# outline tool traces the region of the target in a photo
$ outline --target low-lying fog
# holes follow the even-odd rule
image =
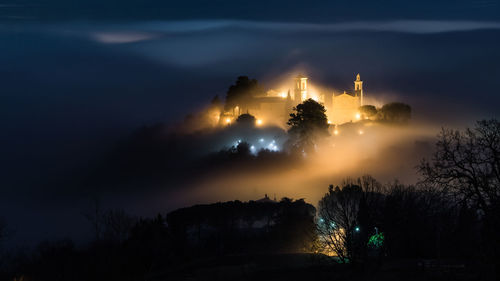
[[[455,23],[421,23],[417,22],[376,25],[361,23],[350,25],[292,25],[219,22],[200,30],[199,23],[102,24],[98,23],[11,24],[0,29],[0,73],[3,77],[0,101],[2,195],[0,199],[0,213],[10,229],[9,245],[32,245],[40,240],[70,237],[84,242],[90,236],[90,228],[82,214],[92,208],[94,198],[99,197],[104,208],[121,208],[133,215],[150,216],[192,204],[218,201],[259,199],[266,193],[271,197],[304,198],[315,205],[330,184],[336,184],[343,178],[370,174],[383,182],[398,179],[405,183],[414,183],[418,177],[414,168],[432,149],[435,136],[441,127],[469,127],[476,119],[498,117],[500,60],[498,24]],[[304,71],[316,89],[351,90],[354,75],[359,72],[364,80],[365,94],[378,105],[396,100],[412,105],[412,121],[406,126],[392,127],[375,124],[344,130],[319,145],[316,153],[297,163],[281,159],[259,167],[233,165],[205,166],[214,159],[206,155],[250,137],[236,131],[211,132],[184,136],[177,134],[172,142],[170,133],[174,123],[207,104],[216,93],[223,98],[228,87],[241,74],[257,79],[267,88],[279,87],[298,70]],[[131,134],[143,125],[151,126],[157,123],[167,124],[152,133],[155,147],[147,152],[127,150]],[[282,128],[263,128],[251,142],[275,140],[280,150],[287,135]],[[151,159],[131,164],[123,159]],[[107,162],[110,157],[116,162]]]
[[[439,128],[421,124],[411,123],[405,126],[380,125],[371,121],[344,127],[340,127],[338,135],[333,135],[325,139],[317,146],[315,154],[308,154],[299,159],[288,159],[297,163],[291,163],[284,161],[270,164],[257,162],[253,165],[263,165],[263,167],[233,166],[226,165],[212,172],[204,174],[199,178],[189,179],[189,185],[179,190],[160,192],[163,200],[167,200],[173,205],[178,204],[183,205],[197,203],[221,201],[238,199],[243,200],[259,199],[266,194],[272,197],[276,196],[278,200],[283,197],[304,198],[309,202],[315,204],[326,191],[329,184],[339,184],[344,177],[358,177],[368,173],[383,182],[393,181],[397,179],[405,183],[414,183],[419,179],[415,168],[423,157],[428,156],[432,149],[435,136]],[[234,135],[232,139],[250,140]]]

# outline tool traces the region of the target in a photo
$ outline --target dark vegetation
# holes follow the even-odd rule
[[[347,180],[339,187],[331,188],[321,201],[317,215],[313,206],[302,201],[284,198],[277,203],[266,197],[260,201],[241,202],[236,201],[184,208],[149,219],[135,219],[119,211],[95,212],[96,216],[89,216],[90,226],[97,232],[94,241],[84,248],[78,248],[69,240],[41,243],[33,254],[13,256],[2,265],[2,276],[9,280],[23,276],[24,280],[173,280],[237,280],[286,280],[309,280],[311,275],[325,281],[329,278],[346,278],[350,280],[374,280],[378,278],[418,280],[422,278],[435,280],[459,278],[463,280],[493,280],[495,253],[482,250],[491,242],[483,229],[489,222],[466,204],[456,205],[437,191],[402,185],[396,182],[383,186],[368,175],[358,180]],[[320,239],[326,226],[337,227],[348,229],[346,237],[339,249],[344,253],[338,260],[319,254],[329,245]],[[385,237],[380,244],[370,242],[377,233]]]
[[[137,218],[120,210],[104,210],[97,200],[93,211],[85,214],[94,235],[90,243],[77,247],[70,239],[42,242],[36,249],[0,252],[0,280],[286,280],[496,280],[500,273],[500,137],[500,124],[497,120],[479,121],[475,128],[459,131],[444,129],[438,137],[433,158],[424,160],[418,168],[423,180],[411,187],[396,181],[383,185],[370,176],[346,180],[338,186],[330,186],[318,205],[318,210],[303,200],[284,198],[277,202],[266,196],[263,200],[245,202],[235,201],[188,207],[151,218]],[[209,173],[228,166],[242,165],[250,169],[261,169],[267,165],[278,166],[297,165],[303,152],[311,151],[318,139],[329,134],[324,106],[311,99],[297,106],[289,121],[290,152],[273,152],[265,149],[253,154],[249,143],[243,141],[198,160],[200,151],[208,151],[201,143],[208,137],[206,133],[171,135],[162,125],[143,128],[113,153],[107,174],[114,174],[132,185],[146,178],[161,176],[166,169],[180,177],[192,175],[204,170]],[[365,116],[386,122],[405,123],[411,116],[411,107],[400,103],[391,103],[379,109],[367,105],[361,109]],[[239,88],[250,88],[258,92],[258,82],[240,77],[230,92],[234,101],[245,98]],[[252,116],[242,115],[237,125],[227,129],[255,134]],[[0,222],[0,243],[5,241],[6,227]],[[333,253],[339,257],[333,258],[324,255]]]
[[[367,118],[376,121],[390,123],[399,124],[403,124],[408,122],[411,118],[411,107],[407,104],[399,102],[392,102],[382,106],[382,107],[378,109],[372,105],[362,105],[359,109],[362,119]]]
[[[238,116],[237,121],[236,119],[237,124],[245,126],[254,126],[256,123],[256,119],[253,115],[245,113]]]
[[[307,152],[311,152],[318,139],[322,138],[329,135],[328,128],[329,127],[325,107],[312,99],[309,99],[293,108],[295,112],[290,114],[290,118],[287,123],[290,127],[288,131],[290,137],[289,141],[292,150],[297,150]]]
[[[247,203],[236,201],[206,205],[198,205],[188,208],[179,209],[167,215],[167,223],[176,242],[176,252],[178,256],[191,256],[202,257],[206,256],[251,253],[262,253],[309,252],[312,246],[310,238],[314,237],[315,225],[314,219],[316,210],[312,205],[306,203],[302,200],[292,200],[284,197],[279,203],[266,197],[259,201],[251,201]]]
[[[313,206],[303,201],[284,198],[278,202],[266,197],[258,201],[243,202],[237,201],[185,208],[152,218],[135,218],[119,210],[103,211],[97,202],[94,211],[85,215],[95,235],[92,243],[83,247],[76,247],[71,240],[43,242],[32,252],[2,255],[0,278],[4,280],[93,280],[256,280],[309,280],[311,276],[319,280],[338,279],[363,280],[495,280],[498,275],[499,245],[497,232],[500,228],[499,211],[500,123],[496,120],[480,121],[475,128],[463,131],[443,130],[439,136],[433,158],[422,162],[419,168],[423,180],[413,187],[396,182],[381,184],[368,175],[358,179],[347,179],[339,186],[331,186],[319,203],[317,213]],[[338,258],[330,258],[321,253],[337,253]]]
[[[225,107],[226,111],[235,107],[242,104],[251,105],[252,101],[254,97],[263,96],[265,93],[264,89],[261,86],[256,79],[250,79],[246,76],[239,76],[235,84],[230,86],[227,92]]]

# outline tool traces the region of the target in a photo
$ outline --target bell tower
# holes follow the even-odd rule
[[[300,103],[304,101],[308,98],[307,91],[307,77],[300,75],[298,75],[294,80],[295,84],[294,89],[294,99],[295,103]]]
[[[360,98],[360,106],[364,105],[363,104],[363,81],[361,81],[360,76],[360,74],[358,73],[354,82],[355,97],[356,96]]]

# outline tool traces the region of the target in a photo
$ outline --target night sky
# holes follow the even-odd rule
[[[359,72],[365,82],[366,95],[374,95],[381,99],[404,101],[414,106],[414,119],[440,126],[464,126],[482,118],[499,117],[500,91],[500,1],[477,0],[461,1],[314,1],[114,1],[0,1],[0,191],[0,212],[19,238],[17,242],[33,242],[47,237],[82,236],[78,227],[67,233],[53,226],[82,211],[89,194],[76,180],[116,142],[138,127],[162,122],[172,125],[203,106],[216,94],[222,97],[238,75],[248,75],[271,87],[277,78],[301,70],[315,83],[338,89],[350,89],[355,74]],[[140,207],[132,208],[148,215],[158,212],[158,206],[144,208],[145,201],[137,194]],[[119,195],[112,204],[120,205]],[[178,206],[163,206],[164,211]]]

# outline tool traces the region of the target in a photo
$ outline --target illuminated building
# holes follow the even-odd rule
[[[302,75],[296,76],[293,80],[293,90],[284,91],[268,90],[265,95],[254,97],[245,104],[241,104],[228,111],[221,113],[221,120],[227,120],[223,125],[230,125],[240,114],[247,113],[253,115],[257,121],[257,125],[270,124],[285,124],[294,106],[310,98],[311,98],[321,103],[325,106],[329,124],[336,125],[360,120],[359,107],[363,105],[363,100],[364,96],[363,89],[363,82],[358,73],[354,82],[354,89],[352,93],[345,91],[341,94],[311,92],[308,83],[308,78]]]
[[[298,101],[302,102],[311,97],[308,96],[307,83],[307,79],[305,76],[299,75],[298,76],[294,78],[294,101]]]
[[[359,120],[361,116],[358,111],[359,107],[363,105],[363,80],[362,82],[358,73],[354,82],[354,93],[349,93],[345,91],[339,95],[332,94],[332,101],[331,105],[325,105],[327,108],[327,115],[329,119],[332,123],[337,124],[342,124],[348,122],[355,121]]]

